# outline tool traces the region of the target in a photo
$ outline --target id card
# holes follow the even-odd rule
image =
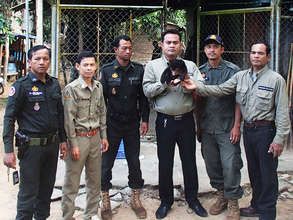
[[[19,179],[18,172],[17,170],[13,172],[13,183],[14,185],[19,183]]]

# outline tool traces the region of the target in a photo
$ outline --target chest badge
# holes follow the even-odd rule
[[[32,90],[33,92],[37,92],[38,91],[38,87],[34,86],[33,85]]]
[[[116,95],[117,92],[115,88],[112,88],[112,95]]]
[[[41,110],[40,109],[40,106],[38,102],[36,102],[34,106],[34,110],[37,111]]]
[[[207,73],[201,73],[202,77],[204,80],[204,81],[208,81],[209,79],[209,77],[205,74]]]
[[[112,76],[112,78],[116,79],[118,76],[118,74],[117,73],[113,73]]]

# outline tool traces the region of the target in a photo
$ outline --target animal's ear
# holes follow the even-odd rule
[[[164,71],[161,76],[161,79],[160,80],[162,84],[167,83],[168,85],[171,81],[172,71],[171,73],[171,68],[168,66]]]

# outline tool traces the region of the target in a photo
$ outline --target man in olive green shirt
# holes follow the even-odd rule
[[[66,159],[66,172],[64,181],[62,202],[63,220],[71,220],[74,213],[74,203],[80,183],[80,175],[85,165],[87,201],[84,216],[85,220],[97,219],[99,196],[101,188],[101,145],[103,152],[107,151],[109,145],[107,140],[106,131],[106,109],[104,101],[102,86],[100,82],[93,80],[93,76],[97,68],[95,56],[92,52],[86,51],[79,54],[77,61],[76,68],[80,74],[79,78],[67,85],[64,90],[63,97],[64,106],[65,126],[69,144],[70,154]]]
[[[244,129],[243,133],[245,150],[247,159],[249,176],[253,192],[251,203],[249,207],[240,209],[240,216],[254,217],[259,216],[259,220],[274,220],[276,217],[276,203],[278,195],[278,180],[277,176],[278,158],[281,154],[290,129],[290,123],[288,109],[288,99],[285,81],[282,76],[268,68],[267,64],[270,59],[270,48],[265,42],[257,42],[252,44],[250,55],[250,61],[252,65],[250,69],[236,73],[231,79],[220,85],[207,86],[199,82],[195,82],[189,79],[181,83],[182,86],[190,90],[196,90],[196,94],[204,96],[213,95],[217,96],[228,95],[236,92],[236,102],[239,104],[244,121]]]
[[[242,197],[243,191],[240,185],[241,179],[241,174],[240,170],[243,166],[239,141],[240,139],[240,125],[241,115],[239,106],[235,102],[235,94],[222,97],[198,97],[200,103],[195,107],[199,109],[197,119],[199,127],[197,131],[198,136],[201,140],[201,148],[207,171],[212,187],[218,190],[218,194],[216,202],[210,208],[209,213],[213,215],[218,215],[228,207],[227,220],[231,219],[235,220],[239,219],[240,214],[238,200]],[[230,79],[234,74],[240,70],[239,67],[232,63],[221,58],[224,51],[224,43],[220,36],[212,34],[207,37],[204,42],[204,49],[208,62],[199,67],[199,69],[206,85],[218,85]]]

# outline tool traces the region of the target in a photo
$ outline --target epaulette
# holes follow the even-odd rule
[[[19,82],[27,80],[28,78],[28,74],[22,77],[17,80],[15,80]]]
[[[131,64],[140,66],[144,66],[140,63],[138,62],[131,61]]]
[[[114,61],[113,62],[107,63],[102,66],[101,69],[103,69],[112,65],[113,65]]]
[[[234,70],[240,70],[240,68],[236,65],[228,61],[224,60],[223,61],[226,65],[228,67]]]
[[[202,69],[206,67],[207,63],[208,62],[204,63],[203,65],[199,66],[199,69]]]

